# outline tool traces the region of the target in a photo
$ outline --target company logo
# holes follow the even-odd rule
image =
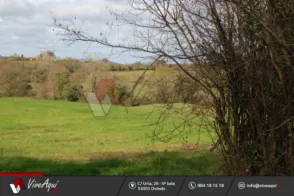
[[[104,80],[100,80],[95,92],[85,92],[84,95],[90,107],[92,112],[95,117],[105,117],[109,112],[112,106],[112,102],[111,99],[108,94],[109,90],[111,90],[111,88],[115,87],[115,84],[113,80],[109,79],[102,79]]]
[[[10,186],[12,190],[13,193],[15,194],[19,193],[21,189],[25,189],[25,187],[23,181],[20,179],[16,179],[13,184],[10,184]]]
[[[49,178],[43,182],[39,182],[35,179],[29,179],[27,188],[25,188],[25,186],[22,180],[23,179],[19,179],[15,180],[13,184],[10,184],[10,186],[12,190],[12,192],[16,194],[20,192],[20,190],[25,189],[46,189],[47,192],[58,193],[59,193],[60,189],[58,186],[59,180],[58,181],[53,183],[51,182],[50,182]]]

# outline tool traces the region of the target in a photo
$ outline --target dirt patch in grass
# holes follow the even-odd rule
[[[149,151],[145,150],[147,151],[135,152],[127,152],[123,151],[113,152],[103,152],[87,153],[83,154],[83,157],[86,159],[107,159],[112,158],[123,159],[127,159],[138,158],[142,157],[151,152],[165,152],[162,150],[157,150]],[[196,145],[183,145],[181,146],[177,145],[173,145],[175,146],[170,146],[170,148],[166,149],[167,152],[171,152],[190,153],[199,153],[205,148],[209,149],[209,146],[211,145],[202,146],[200,147]]]
[[[100,141],[107,142],[112,142],[115,141],[113,142],[126,141],[127,139],[127,137],[121,136],[114,136],[116,137],[111,137],[103,139]]]
[[[149,152],[99,152],[97,153],[88,153],[84,154],[84,157],[87,157],[89,159],[107,159],[111,158],[124,159],[138,158],[138,157],[146,155]]]
[[[183,153],[187,152],[191,153],[193,152],[197,153],[202,151],[206,151],[210,149],[211,148],[211,144],[204,144],[200,145],[194,144],[175,144],[173,145],[169,145],[168,149],[165,150],[168,151],[172,151],[185,152]],[[160,146],[159,148],[161,148]]]

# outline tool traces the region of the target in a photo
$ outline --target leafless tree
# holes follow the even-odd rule
[[[180,71],[188,77],[190,82],[200,86],[201,90],[212,98],[215,115],[214,129],[219,138],[218,142],[220,151],[224,158],[228,174],[237,175],[294,175],[294,140],[293,136],[294,128],[294,91],[293,87],[294,73],[293,55],[294,51],[294,11],[294,1],[276,0],[172,0],[168,1],[160,0],[134,0],[130,2],[131,9],[129,15],[112,13],[120,24],[133,26],[135,41],[126,41],[122,38],[118,42],[108,40],[106,36],[101,33],[99,37],[94,37],[76,27],[72,28],[55,20],[56,26],[64,30],[64,40],[73,43],[78,41],[95,43],[127,51],[133,51],[145,53],[159,58],[163,57],[178,66]],[[184,67],[184,62],[191,66]]]

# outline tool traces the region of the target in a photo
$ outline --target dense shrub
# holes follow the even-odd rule
[[[82,85],[78,84],[72,84],[69,78],[69,74],[68,72],[64,72],[62,73],[58,73],[56,74],[57,82],[55,92],[55,99],[60,100],[65,100],[74,102],[79,100],[81,96],[80,90],[83,88]]]
[[[133,70],[133,66],[131,65],[129,65],[128,68],[129,70]]]
[[[69,73],[68,72],[65,72],[61,73],[57,73],[56,76],[57,81],[56,85],[55,94],[55,99],[60,100],[64,100],[66,97],[64,91],[66,87],[70,84],[69,75]]]
[[[4,66],[0,71],[0,95],[3,96],[33,96],[34,94],[33,89],[31,85],[30,73],[28,69],[25,69],[17,64],[17,65]]]
[[[116,85],[118,86],[114,86],[108,89],[108,92],[111,98],[113,104],[116,105],[124,105],[126,104],[126,100],[130,97],[130,92],[126,86],[122,85]]]
[[[33,71],[32,74],[32,81],[38,83],[44,83],[47,79],[49,71],[46,69],[41,69],[39,70]]]
[[[103,57],[102,62],[107,63],[110,61],[106,58],[104,58]]]
[[[65,97],[67,101],[75,102],[79,100],[81,96],[80,90],[82,89],[82,85],[74,84],[72,85],[70,85],[66,86],[63,92],[63,97]]]
[[[122,70],[122,66],[121,65],[117,65],[116,67],[118,71],[121,71]]]
[[[76,62],[71,61],[67,61],[67,63],[66,61],[64,65],[65,67],[70,73],[74,73],[75,72],[80,68],[80,64]]]
[[[116,71],[116,68],[114,64],[111,64],[109,70],[112,71]]]

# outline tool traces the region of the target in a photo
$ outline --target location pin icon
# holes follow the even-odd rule
[[[129,185],[130,190],[131,189],[135,189],[136,187],[136,183],[134,182],[130,182]]]

